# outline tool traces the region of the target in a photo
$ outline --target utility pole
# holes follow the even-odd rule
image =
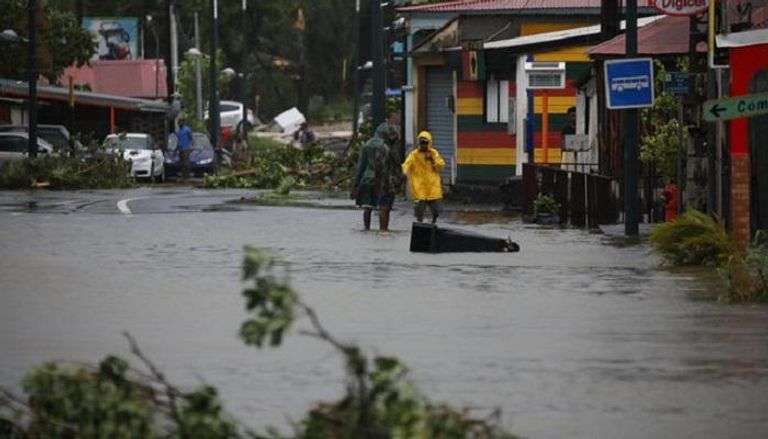
[[[372,0],[372,39],[371,43],[372,47],[371,51],[373,66],[373,75],[372,120],[374,129],[385,120],[385,74],[383,62],[384,60],[383,18],[381,0]]]
[[[242,46],[241,47],[241,74],[240,78],[241,82],[241,89],[242,117],[242,132],[243,138],[247,140],[248,125],[247,108],[248,104],[247,81],[246,71],[247,73],[247,45],[248,41],[247,36],[247,22],[246,18],[247,6],[247,0],[242,0],[241,23]]]
[[[617,0],[601,0],[601,14],[602,18],[601,25],[601,40],[606,41],[618,35],[620,30],[619,25],[619,13],[620,9]]]
[[[624,129],[625,137],[624,160],[624,189],[625,211],[625,236],[639,236],[638,197],[638,124],[639,109],[633,108],[624,110]],[[637,0],[627,0],[626,7],[626,58],[633,58],[637,56]]]
[[[211,0],[211,13],[212,19],[211,32],[210,71],[210,85],[209,110],[210,130],[211,143],[215,149],[219,147],[219,130],[220,120],[217,84],[218,71],[217,62],[218,30],[218,4],[217,0]]]
[[[176,0],[170,0],[169,5],[169,19],[170,41],[170,57],[172,72],[172,79],[173,87],[169,89],[169,93],[173,94],[177,91],[178,83],[178,72],[179,68],[178,51],[178,38],[176,14]]]
[[[37,26],[36,19],[38,8],[37,0],[29,0],[28,5],[28,25],[29,29],[28,44],[28,90],[29,94],[28,109],[28,157],[37,157],[37,75],[38,77],[36,52],[37,50]]]
[[[353,73],[353,106],[352,139],[356,139],[358,128],[358,121],[359,81],[360,46],[361,42],[360,33],[360,0],[356,0],[355,5],[355,47],[353,55],[352,69]]]
[[[198,121],[203,121],[202,85],[201,64],[201,56],[195,56],[195,63],[196,87],[196,117]],[[199,30],[199,14],[195,11],[194,16],[195,47],[199,52],[201,48]]]
[[[82,27],[84,13],[83,0],[76,0],[76,18],[79,27]]]

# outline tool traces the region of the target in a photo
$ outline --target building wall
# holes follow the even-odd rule
[[[541,62],[546,61],[566,62],[566,85],[564,89],[546,91],[548,104],[548,128],[547,141],[548,145],[547,162],[551,164],[562,164],[562,156],[563,136],[560,132],[568,122],[567,110],[571,107],[575,107],[577,91],[574,83],[585,75],[589,70],[591,63],[587,53],[591,46],[578,45],[564,47],[534,54],[532,60]],[[534,163],[544,163],[543,145],[543,107],[545,91],[536,89],[533,93],[534,99],[534,133]],[[587,23],[538,23],[521,26],[521,34],[526,35],[570,29],[587,25]]]
[[[485,123],[485,82],[477,81],[458,81],[457,90],[457,181],[467,183],[498,182],[507,177],[515,174],[516,152],[516,136],[508,134],[506,122],[498,123]],[[514,82],[510,81],[508,97],[515,98],[516,88]]]
[[[749,242],[751,235],[750,223],[751,195],[751,167],[749,161],[750,147],[749,142],[748,119],[744,118],[731,120],[731,210],[731,234],[739,245],[746,246]],[[730,49],[730,65],[732,74],[731,93],[732,97],[748,94],[749,84],[757,72],[768,67],[768,44]]]
[[[525,142],[518,142],[517,136],[524,136],[517,123],[516,134],[508,134],[507,123],[487,123],[485,115],[485,82],[464,81],[459,80],[457,87],[457,182],[462,183],[497,183],[508,177],[516,175],[517,147]],[[566,89],[548,91],[548,163],[561,164],[561,150],[563,139],[561,131],[568,121],[567,116],[568,108],[576,105],[577,90],[574,86],[574,81],[581,78],[589,69],[591,64],[586,52],[591,46],[571,46],[534,54],[534,61],[566,61]],[[533,139],[536,163],[543,163],[542,138],[543,91],[535,91],[534,95],[534,132]],[[560,30],[584,26],[586,22],[541,22],[520,25],[520,36]],[[517,100],[527,100],[527,96],[518,96],[518,86],[516,82],[524,79],[510,80],[508,98]],[[528,116],[516,110],[516,118],[521,119]],[[510,68],[516,68],[513,61]]]

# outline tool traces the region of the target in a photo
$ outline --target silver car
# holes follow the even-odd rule
[[[10,161],[18,161],[28,156],[28,151],[29,137],[27,133],[19,132],[0,132],[0,164]],[[38,136],[37,142],[38,148],[38,154],[51,154],[53,151],[53,145]]]

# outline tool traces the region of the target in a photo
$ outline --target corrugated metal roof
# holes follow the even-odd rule
[[[492,49],[522,48],[538,44],[547,43],[600,34],[601,30],[601,24],[559,31],[535,34],[508,39],[484,43],[483,47],[487,50]],[[639,18],[637,24],[639,29],[665,17],[660,15],[658,16]],[[625,28],[625,21],[621,21],[621,29]]]
[[[150,112],[167,112],[169,107],[166,102],[124,97],[104,94],[80,91],[74,91],[76,104],[97,106],[102,107],[113,107],[119,109]],[[0,79],[0,95],[7,95],[27,98],[29,93],[28,82],[5,79]],[[37,90],[38,98],[42,100],[68,101],[68,89],[61,87],[38,85]]]
[[[690,22],[689,16],[666,16],[665,17],[637,30],[638,41],[637,48],[638,55],[683,55],[688,53],[690,34],[689,30]],[[615,56],[624,55],[626,46],[625,35],[623,34],[590,49],[588,53],[593,56]],[[706,50],[706,43],[701,43],[697,49],[701,52]]]
[[[458,0],[449,2],[409,6],[396,9],[401,12],[460,12],[483,11],[487,12],[515,10],[534,10],[555,9],[559,10],[578,9],[599,9],[601,5],[601,0]],[[620,3],[624,4],[626,0],[621,0]]]

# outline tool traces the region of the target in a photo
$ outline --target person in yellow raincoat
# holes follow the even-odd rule
[[[418,134],[418,146],[408,156],[402,166],[403,172],[408,176],[410,193],[414,203],[414,214],[418,222],[423,222],[425,209],[429,207],[432,217],[432,224],[436,223],[441,207],[442,191],[440,173],[445,166],[445,162],[433,145],[431,133],[423,131]]]

